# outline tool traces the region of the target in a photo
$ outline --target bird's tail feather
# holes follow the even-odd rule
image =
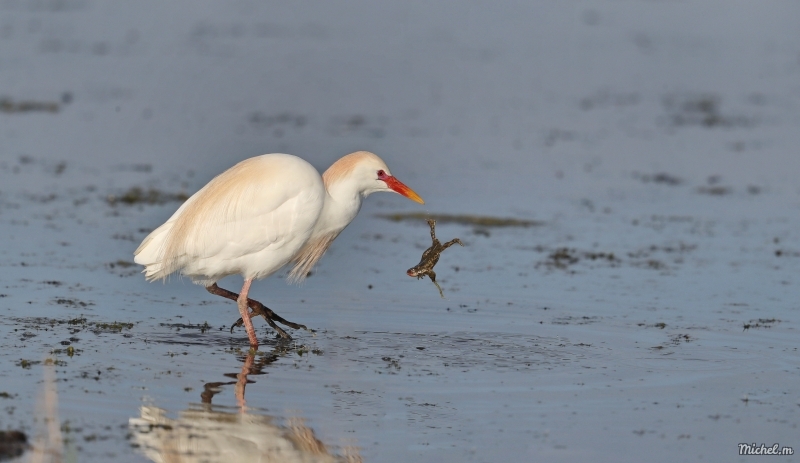
[[[166,240],[169,236],[173,223],[174,222],[170,221],[162,225],[148,235],[139,246],[134,253],[134,261],[138,264],[145,266],[144,273],[147,281],[152,281],[160,279],[164,279],[176,269],[170,270],[164,266],[163,257]]]

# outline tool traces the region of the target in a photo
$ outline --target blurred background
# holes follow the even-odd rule
[[[29,100],[60,103],[58,114],[3,115],[0,149],[6,161],[22,156],[71,162],[73,168],[107,168],[121,164],[148,164],[155,174],[195,172],[187,192],[243,158],[268,152],[287,152],[305,157],[322,170],[341,155],[360,149],[375,151],[438,209],[489,212],[547,216],[554,212],[546,199],[599,195],[634,172],[665,171],[700,184],[714,174],[734,183],[761,183],[776,188],[791,180],[796,158],[800,62],[796,45],[798,8],[794,2],[664,1],[499,2],[490,6],[468,2],[309,2],[301,4],[250,2],[93,2],[86,0],[3,0],[0,21],[0,94],[14,102]]]

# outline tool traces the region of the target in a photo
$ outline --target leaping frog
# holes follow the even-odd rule
[[[449,247],[457,243],[462,246],[465,246],[458,237],[443,244],[435,237],[435,220],[431,219],[427,219],[430,229],[432,241],[432,245],[423,252],[420,263],[406,271],[408,275],[420,279],[427,275],[438,289],[442,298],[444,298],[443,291],[435,279],[436,275],[433,269],[437,263],[442,252]]]

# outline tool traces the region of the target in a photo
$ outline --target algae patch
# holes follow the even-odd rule
[[[632,176],[644,183],[648,183],[661,184],[671,186],[677,186],[683,183],[683,180],[681,178],[674,175],[662,172],[651,174],[643,174],[636,172]]]
[[[0,101],[0,112],[7,113],[47,112],[52,113],[57,113],[60,109],[60,105],[58,102],[36,101],[18,101],[16,102],[8,98],[2,98]]]
[[[748,322],[743,324],[743,332],[751,328],[772,328],[773,324],[782,322],[780,320],[773,318],[761,318],[757,319],[753,319]]]
[[[20,359],[15,365],[20,367],[24,369],[29,369],[34,365],[40,364],[42,362],[32,360]]]
[[[143,204],[154,205],[165,204],[171,202],[184,202],[189,196],[184,193],[169,193],[154,188],[150,188],[146,190],[139,187],[133,187],[120,195],[109,195],[106,199],[111,206],[115,206],[118,204],[132,205]]]
[[[206,331],[210,331],[212,327],[211,327],[206,320],[203,324],[189,324],[177,323],[173,324],[163,323],[158,324],[163,327],[167,327],[179,331],[183,329],[189,329],[198,330],[202,333],[205,333]],[[224,328],[220,328],[221,331]]]
[[[618,266],[621,260],[612,252],[591,252],[579,251],[572,248],[562,247],[556,249],[549,253],[546,260],[536,265],[538,268],[541,264],[548,268],[562,269],[563,270],[577,263],[581,260],[585,260],[599,262],[604,262],[612,266]],[[544,247],[537,250],[543,251]]]
[[[125,277],[134,276],[140,273],[138,265],[133,262],[122,260],[121,259],[114,262],[107,263],[106,266],[110,273],[117,275],[120,277]]]
[[[118,332],[125,330],[131,330],[135,323],[123,322],[119,322],[115,321],[111,323],[103,323],[89,322],[88,326],[93,326],[95,331]]]
[[[664,121],[670,126],[675,128],[684,127],[699,127],[708,129],[721,128],[746,128],[755,126],[759,118],[740,115],[725,114],[721,111],[722,103],[722,97],[712,93],[703,93],[701,94],[675,94],[665,96],[662,101],[663,106],[667,113]]]
[[[119,333],[123,331],[132,329],[135,323],[114,321],[110,322],[89,321],[84,316],[68,319],[61,319],[46,317],[12,318],[13,321],[23,324],[26,329],[35,330],[42,330],[46,331],[57,326],[67,325],[72,335],[84,329],[87,329],[96,333],[103,332]]]

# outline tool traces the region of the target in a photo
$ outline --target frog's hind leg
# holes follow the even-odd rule
[[[427,219],[427,223],[428,223],[430,228],[432,241],[434,244],[437,240],[435,234],[435,225],[436,221],[433,219]]]
[[[436,286],[440,293],[441,298],[444,298],[443,291],[439,284],[438,284],[435,279],[436,275],[432,270],[428,272],[428,275],[435,286]]]
[[[442,250],[446,249],[454,244],[456,244],[457,243],[463,247],[464,246],[463,242],[458,238],[456,238],[442,245]]]

